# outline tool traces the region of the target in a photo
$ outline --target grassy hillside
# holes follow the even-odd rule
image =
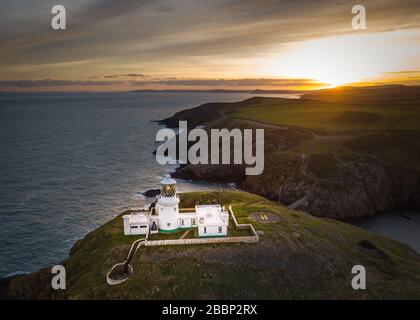
[[[89,234],[75,245],[69,258],[63,262],[67,270],[68,280],[68,289],[59,295],[49,289],[50,274],[48,269],[13,279],[2,291],[2,298],[55,298],[78,299],[217,299],[252,299],[329,298],[338,299],[353,298],[357,299],[378,298],[420,298],[420,256],[405,245],[334,220],[318,218],[302,212],[289,210],[259,196],[243,192],[227,191],[229,192],[189,193],[181,195],[181,207],[190,207],[196,204],[220,202],[225,205],[231,204],[240,223],[253,223],[256,229],[263,232],[260,244],[229,244],[190,246],[150,247],[141,249],[132,261],[134,272],[129,280],[120,286],[110,287],[105,282],[106,273],[112,265],[125,259],[130,243],[137,238],[122,236],[122,222],[121,215]],[[363,264],[367,270],[367,291],[356,291],[351,288],[351,267],[357,264]],[[249,215],[255,212],[272,212],[280,218],[277,223],[260,223],[250,220]]]
[[[416,209],[420,208],[420,87],[384,86],[364,88],[341,87],[307,93],[300,99],[266,98],[256,97],[241,102],[205,105],[179,113],[165,122],[174,125],[180,120],[187,120],[194,125],[203,125],[207,128],[263,128],[265,132],[265,166],[263,174],[258,176],[245,176],[244,169],[229,165],[224,166],[204,165],[186,166],[177,171],[176,176],[189,179],[234,182],[243,189],[289,205],[305,196],[308,200],[306,204],[301,205],[301,209],[316,215],[343,219],[371,215],[386,211],[410,207]],[[207,114],[212,114],[212,119],[204,119]]]
[[[418,102],[411,104],[397,104],[388,102],[363,104],[357,103],[346,103],[326,102],[311,100],[299,100],[288,103],[276,103],[272,102],[263,107],[251,108],[252,107],[243,108],[233,113],[232,117],[254,120],[277,125],[296,126],[305,127],[311,129],[317,129],[328,130],[338,132],[351,132],[365,130],[381,130],[392,129],[411,130],[420,131],[420,114]]]
[[[302,101],[307,99],[327,102],[364,103],[376,103],[381,102],[385,104],[393,103],[402,104],[410,104],[417,103],[420,99],[420,86],[388,85],[382,86],[373,86],[359,87],[343,86],[330,89],[326,89],[309,92],[302,97]]]

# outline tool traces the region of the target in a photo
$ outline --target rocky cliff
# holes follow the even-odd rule
[[[411,107],[413,119],[405,115],[388,120],[389,124],[377,122],[384,117],[379,113],[390,106],[380,105],[384,92],[394,93],[397,87],[375,89],[370,96],[363,91],[362,100],[354,102],[360,90],[353,88],[339,92],[336,100],[349,99],[355,104],[342,104],[338,105],[330,91],[311,94],[303,100],[289,103],[285,99],[265,98],[254,98],[238,103],[207,104],[177,113],[171,118],[165,119],[164,123],[170,126],[176,126],[179,120],[188,120],[190,127],[203,126],[208,130],[212,128],[265,128],[265,170],[261,176],[246,176],[242,165],[186,165],[177,170],[175,177],[187,179],[220,182],[234,182],[241,189],[264,196],[287,205],[306,197],[299,208],[318,216],[346,219],[377,214],[385,211],[409,208],[419,209],[420,179],[420,130],[414,122],[419,113],[418,89],[403,89],[407,99],[398,108],[392,105],[392,111],[396,113]],[[322,102],[322,108],[340,108],[344,110],[335,121],[342,121],[344,130],[323,129],[323,122],[314,128],[305,124],[313,109],[318,110],[320,102],[307,99],[334,100]],[[300,108],[302,103],[309,105],[307,115],[302,112],[300,126],[283,125],[282,117],[275,124],[266,113],[291,108],[290,112],[284,112],[286,117],[296,108]],[[406,125],[411,130],[395,128],[399,121],[408,121],[412,121]],[[352,108],[357,109],[371,108],[374,112],[348,111]],[[260,112],[267,121],[253,120]],[[332,126],[327,122],[325,127]]]

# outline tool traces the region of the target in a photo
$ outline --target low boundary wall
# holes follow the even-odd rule
[[[230,213],[232,220],[234,224],[235,228],[243,230],[249,229],[252,234],[251,236],[233,237],[224,237],[204,238],[184,239],[162,240],[146,240],[144,246],[178,245],[201,244],[222,243],[236,243],[240,242],[245,243],[252,243],[259,242],[259,237],[254,228],[251,224],[238,224],[238,223],[230,205],[228,211]]]

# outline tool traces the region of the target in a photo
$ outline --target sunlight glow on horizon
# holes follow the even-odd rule
[[[170,65],[165,65],[159,60],[137,61],[89,59],[76,59],[38,63],[27,62],[2,68],[12,77],[0,79],[0,92],[19,91],[63,92],[98,91],[126,91],[142,89],[161,90],[213,90],[217,89],[232,90],[312,90],[335,87],[342,85],[352,85],[356,86],[393,84],[420,85],[420,28],[414,28],[384,32],[353,31],[347,34],[319,38],[297,42],[280,43],[255,53],[240,56],[234,55],[211,55],[174,59]],[[21,82],[17,85],[9,84],[7,80]]]
[[[405,70],[413,67],[412,63],[420,54],[420,48],[415,40],[418,35],[418,30],[405,30],[389,32],[365,34],[361,33],[317,39],[294,44],[285,54],[272,54],[263,58],[256,62],[260,67],[259,72],[271,76],[286,76],[292,78],[301,78],[312,79],[335,86],[357,82],[371,81],[378,79],[385,73]],[[419,60],[415,61],[416,67],[420,69]]]

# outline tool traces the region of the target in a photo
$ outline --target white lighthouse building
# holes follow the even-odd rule
[[[210,205],[198,205],[193,209],[183,209],[180,213],[179,204],[180,200],[176,191],[176,181],[169,176],[167,176],[160,181],[160,195],[157,200],[155,206],[155,211],[147,212],[135,212],[123,216],[124,230],[124,235],[139,235],[154,234],[159,232],[166,233],[176,232],[180,229],[185,229],[198,228],[198,237],[218,237],[227,235],[229,220],[229,215],[227,211],[218,204]]]
[[[178,230],[180,222],[179,207],[178,205],[180,201],[176,193],[176,181],[168,176],[167,176],[160,182],[161,186],[161,194],[157,201],[155,209],[158,216],[158,226],[160,232],[173,232]]]

